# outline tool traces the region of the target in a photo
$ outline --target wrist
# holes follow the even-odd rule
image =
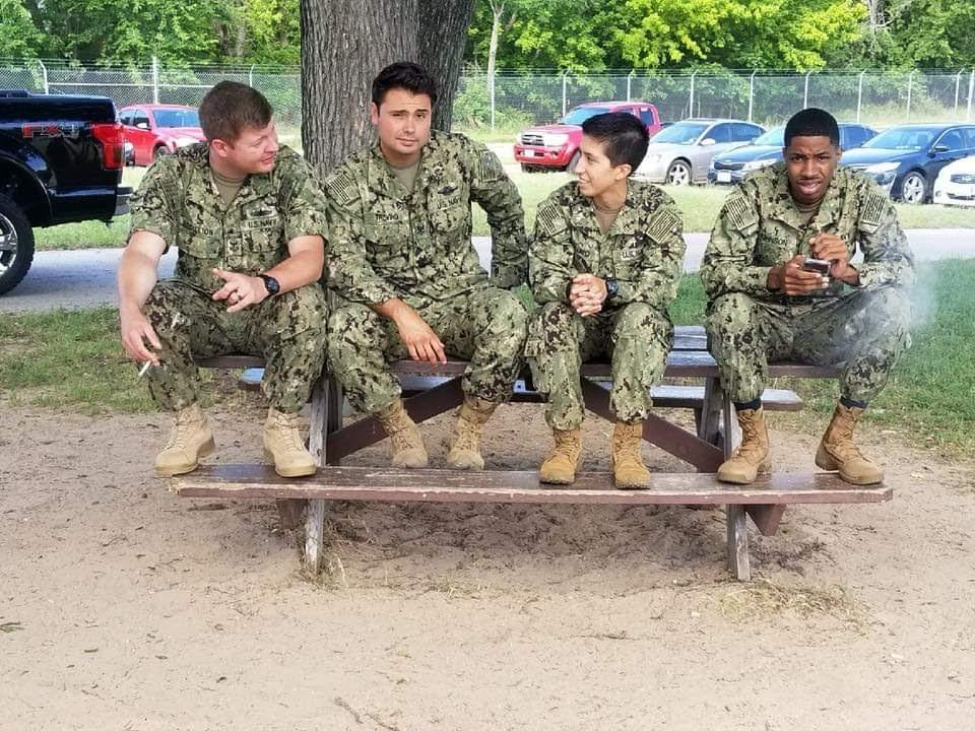
[[[771,267],[768,272],[766,280],[766,287],[771,291],[780,291],[782,288],[782,276],[785,265],[780,264]]]
[[[613,277],[606,277],[602,279],[604,296],[603,299],[604,302],[609,302],[618,295],[619,288],[619,284],[617,279]]]

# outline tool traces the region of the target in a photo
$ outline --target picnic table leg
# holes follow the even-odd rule
[[[331,404],[331,379],[324,374],[313,389],[310,423],[309,450],[316,459],[319,466],[327,464],[325,451],[328,423],[331,417],[331,412],[337,409],[341,419],[341,404]],[[305,518],[304,560],[306,569],[313,577],[320,572],[324,549],[324,528],[325,502],[322,498],[308,501]]]
[[[711,444],[720,446],[720,437],[719,424],[722,410],[723,396],[722,391],[718,377],[708,377],[705,381],[705,393],[702,405],[700,419],[696,419],[699,438]]]
[[[726,513],[728,564],[735,578],[740,581],[750,581],[750,565],[748,549],[747,518],[745,506],[741,505],[726,505]]]

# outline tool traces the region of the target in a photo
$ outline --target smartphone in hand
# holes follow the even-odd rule
[[[801,269],[805,271],[818,273],[824,276],[828,276],[831,264],[828,260],[812,258],[806,258],[803,263]]]

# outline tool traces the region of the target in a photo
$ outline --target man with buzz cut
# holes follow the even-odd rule
[[[841,367],[840,398],[816,453],[815,462],[823,470],[837,470],[844,481],[861,485],[878,483],[884,478],[881,469],[862,454],[853,441],[853,431],[869,403],[882,391],[894,366],[908,347],[910,310],[907,288],[913,280],[913,257],[890,200],[867,176],[838,166],[841,154],[837,121],[824,110],[810,108],[797,113],[786,123],[784,161],[748,176],[725,200],[704,256],[701,275],[708,298],[706,325],[711,351],[719,366],[722,386],[734,402],[743,442],[719,469],[718,480],[746,485],[771,468],[768,438],[761,401],[771,359],[789,359],[817,365]],[[851,263],[858,249],[863,261]]]
[[[325,181],[330,231],[327,272],[329,289],[342,300],[329,318],[328,366],[356,410],[377,416],[390,438],[393,466],[415,468],[427,466],[428,456],[417,427],[403,408],[400,385],[387,363],[402,358],[442,364],[450,354],[471,361],[462,379],[464,401],[454,428],[447,464],[453,469],[481,469],[484,464],[479,445],[483,426],[498,406],[510,396],[521,365],[527,314],[513,289],[526,281],[527,253],[521,202],[516,188],[493,153],[461,135],[431,130],[432,111],[437,99],[436,83],[427,71],[415,64],[401,61],[384,68],[373,81],[370,114],[379,139],[345,161]],[[484,271],[472,243],[471,202],[485,209],[493,240],[491,275]]]
[[[611,406],[617,419],[612,440],[612,462],[615,485],[622,489],[647,487],[650,475],[641,458],[642,424],[652,408],[651,388],[662,380],[674,330],[666,309],[677,294],[685,250],[681,219],[673,201],[657,187],[630,178],[648,150],[648,132],[641,121],[627,112],[596,115],[582,123],[581,157],[575,170],[579,179],[556,190],[538,208],[534,237],[530,249],[530,279],[534,296],[541,307],[533,314],[526,351],[537,389],[548,396],[545,417],[553,432],[555,447],[540,467],[540,482],[566,484],[573,483],[582,453],[581,427],[585,413],[580,381],[580,364],[603,354],[612,357]]]
[[[324,265],[324,197],[308,165],[296,152],[278,144],[271,106],[258,91],[240,83],[225,81],[214,86],[203,98],[198,114],[206,140],[159,159],[147,172],[132,200],[131,234],[117,273],[122,342],[130,358],[146,363],[149,392],[160,406],[175,413],[175,424],[168,444],[155,460],[156,473],[166,477],[192,471],[215,446],[210,423],[200,407],[196,364],[200,359],[232,353],[262,356],[267,363],[262,386],[270,405],[263,433],[264,452],[280,475],[290,477],[314,474],[317,464],[300,439],[298,416],[324,364],[326,302],[319,280]],[[179,249],[174,278],[157,282],[158,261],[171,245]]]

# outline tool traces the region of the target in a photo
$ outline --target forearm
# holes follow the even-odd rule
[[[310,284],[320,280],[324,263],[324,255],[321,250],[315,251],[308,250],[293,253],[283,261],[264,273],[278,280],[281,293],[291,291]]]
[[[128,248],[124,250],[119,266],[118,275],[119,310],[123,315],[135,312],[140,312],[158,280],[157,269],[157,260],[145,253],[132,248]]]

